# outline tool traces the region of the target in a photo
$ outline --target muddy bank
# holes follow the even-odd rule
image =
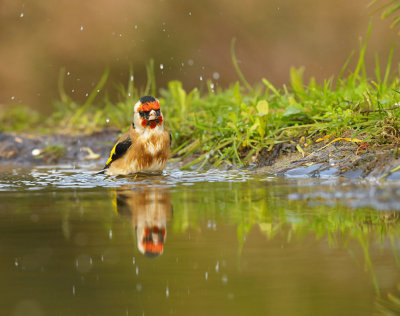
[[[343,140],[336,141],[329,145],[330,140],[328,139],[324,142],[315,143],[307,148],[302,147],[300,152],[297,143],[279,144],[269,151],[263,149],[251,165],[252,169],[262,172],[292,177],[333,177],[342,176],[352,178],[379,178],[383,176],[389,179],[400,179],[400,171],[390,172],[396,167],[400,165],[400,155],[398,149],[390,145],[370,147],[366,144],[359,144]],[[121,133],[117,130],[105,130],[89,135],[64,135],[60,134],[43,136],[20,134],[0,133],[0,164],[38,165],[47,164],[64,164],[90,162],[98,164],[100,168],[104,165],[115,141]]]
[[[10,164],[33,165],[74,163],[78,163],[88,161],[95,162],[102,166],[104,165],[109,155],[111,149],[120,132],[117,130],[105,130],[89,135],[65,135],[61,134],[49,135],[39,135],[0,133],[0,164]]]
[[[304,153],[299,153],[295,144],[284,144],[275,148],[275,152],[264,152],[259,159],[257,168],[261,172],[269,172],[275,174],[291,177],[317,177],[324,178],[341,176],[349,178],[373,178],[400,179],[400,172],[392,170],[400,165],[398,150],[392,146],[379,146],[369,147],[364,144],[358,144],[342,140],[328,145],[324,142],[315,144],[304,150]]]

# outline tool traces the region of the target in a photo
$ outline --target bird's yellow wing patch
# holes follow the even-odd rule
[[[105,167],[108,168],[111,163],[124,155],[131,145],[132,143],[131,139],[129,137],[119,142],[112,148],[109,158],[106,163]]]
[[[115,144],[111,151],[110,155],[106,163],[106,165],[109,165],[112,161],[112,156],[114,155],[116,148],[118,144],[119,143]]]

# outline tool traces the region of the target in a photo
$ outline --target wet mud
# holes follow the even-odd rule
[[[118,130],[103,130],[103,131],[88,135],[66,135],[62,134],[46,135],[13,134],[5,133],[0,133],[0,164],[12,164],[33,165],[75,163],[87,162],[89,161],[98,163],[100,165],[104,165],[109,155],[111,149],[120,133]]]
[[[315,143],[299,152],[297,142],[275,145],[271,150],[263,149],[249,167],[259,172],[267,173],[289,177],[308,177],[325,178],[342,176],[349,178],[373,178],[400,179],[400,172],[392,170],[400,165],[400,155],[397,147],[387,145],[377,146],[366,146],[362,144],[345,141],[338,141],[327,146],[327,142]],[[68,135],[58,134],[45,136],[4,133],[0,133],[0,164],[42,165],[47,164],[65,164],[91,162],[102,166],[106,161],[114,143],[121,133],[117,130],[108,129],[89,135]]]
[[[400,179],[400,172],[392,170],[400,165],[400,161],[398,151],[396,147],[386,145],[369,147],[364,144],[360,144],[354,143],[342,140],[327,146],[326,142],[316,143],[305,149],[301,154],[296,147],[296,143],[290,144],[282,144],[278,145],[270,152],[265,151],[261,153],[257,166],[260,171],[291,177],[308,177],[325,178],[342,176],[349,178],[373,178]]]

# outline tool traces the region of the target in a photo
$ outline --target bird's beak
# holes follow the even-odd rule
[[[155,111],[153,110],[151,110],[149,114],[149,121],[154,120],[156,120],[157,116]]]

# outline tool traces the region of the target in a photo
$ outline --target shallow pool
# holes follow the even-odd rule
[[[210,170],[206,172],[183,171],[170,167],[162,176],[112,177],[97,174],[90,166],[81,169],[68,166],[26,168],[4,166],[0,170],[0,272],[1,315],[297,315],[394,315],[400,312],[400,220],[400,187],[397,182],[377,183],[340,179],[285,179],[243,171],[228,171]]]

